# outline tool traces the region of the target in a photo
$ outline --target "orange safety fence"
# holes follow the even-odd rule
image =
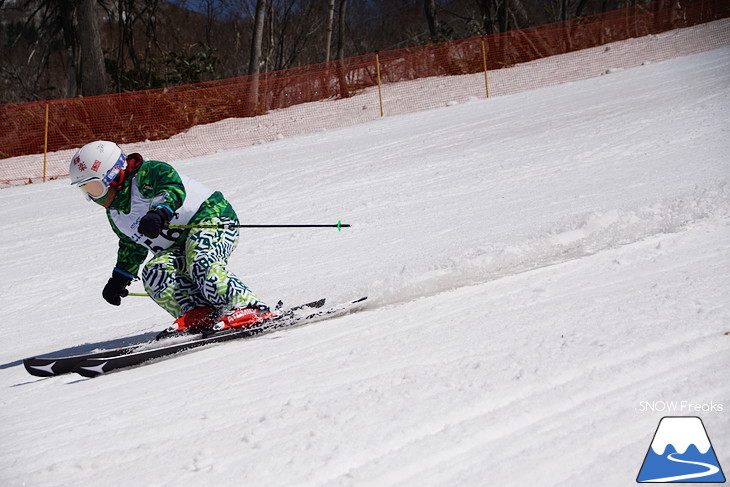
[[[413,112],[477,98],[503,95],[598,75],[620,63],[639,64],[730,45],[730,23],[723,21],[704,30],[700,40],[695,35],[671,37],[672,31],[730,18],[730,3],[723,0],[700,0],[687,3],[661,1],[603,14],[492,35],[353,57],[327,64],[317,64],[263,74],[161,89],[83,98],[0,105],[0,183],[5,186],[66,176],[72,151],[91,140],[104,139],[120,143],[127,153],[143,149],[144,157],[171,160],[208,154],[220,150],[238,148],[283,136],[303,134],[360,123],[382,116]],[[605,44],[634,38],[644,38],[653,52],[647,52],[646,42],[637,54],[629,48],[616,49],[618,58],[606,54],[611,48]],[[438,80],[440,96],[430,96],[419,82]],[[560,55],[578,51],[585,54],[562,63]],[[530,63],[553,56],[550,63]],[[338,105],[314,103],[334,99]],[[337,116],[338,108],[348,116]]]

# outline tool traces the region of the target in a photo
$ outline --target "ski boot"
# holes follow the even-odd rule
[[[198,333],[217,322],[215,313],[213,308],[205,306],[192,309],[181,316],[169,327],[157,335],[156,340],[173,336],[178,336],[191,333]]]
[[[250,305],[244,308],[233,309],[229,314],[222,316],[216,323],[209,327],[210,332],[217,332],[232,328],[252,328],[259,324],[277,317],[277,315],[271,312],[267,305]]]

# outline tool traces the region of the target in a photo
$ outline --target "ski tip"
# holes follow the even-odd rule
[[[74,367],[73,372],[85,377],[92,378],[96,377],[105,373],[104,368],[107,362],[103,361],[100,363],[93,365],[91,364],[96,363],[92,360],[88,360],[78,364]]]
[[[49,377],[57,375],[54,369],[56,362],[55,360],[50,360],[40,359],[36,357],[31,357],[23,360],[23,364],[27,372],[33,376],[42,377]]]

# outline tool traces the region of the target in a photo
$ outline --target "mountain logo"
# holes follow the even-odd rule
[[[726,480],[703,423],[699,417],[663,417],[660,421],[637,478],[637,483],[664,483],[675,482],[698,483],[724,483]]]

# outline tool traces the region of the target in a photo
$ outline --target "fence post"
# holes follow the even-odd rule
[[[47,168],[47,157],[48,135],[49,113],[49,103],[45,103],[45,112],[44,135],[44,147],[43,170],[43,182],[46,182]]]
[[[378,87],[380,106],[380,113],[381,117],[384,117],[384,112],[383,105],[381,75],[379,57],[379,51],[375,51],[376,65],[376,70]]]
[[[485,86],[486,97],[489,97],[488,77],[487,60],[487,56],[486,43],[483,35],[481,39],[481,44],[483,63]]]

